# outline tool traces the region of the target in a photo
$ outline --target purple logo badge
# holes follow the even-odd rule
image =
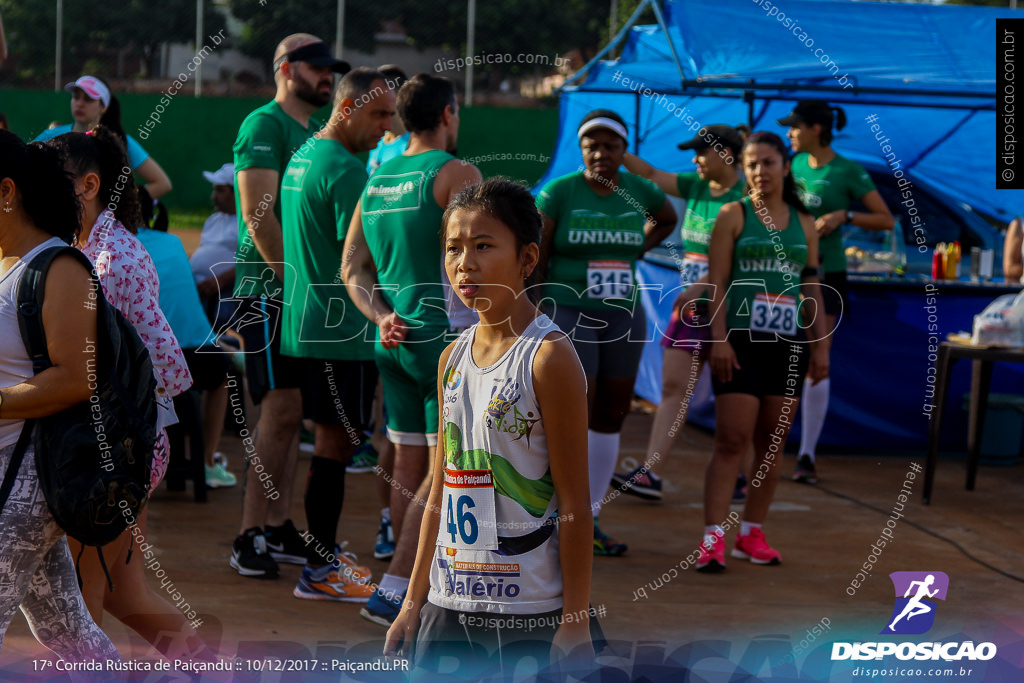
[[[902,571],[889,574],[895,589],[895,605],[889,622],[881,634],[923,634],[931,628],[934,622],[936,607],[935,600],[945,600],[948,588],[949,578],[943,571]]]

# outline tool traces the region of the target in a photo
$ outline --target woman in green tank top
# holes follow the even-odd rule
[[[836,153],[831,147],[833,122],[837,131],[845,127],[846,117],[842,109],[820,100],[806,100],[798,103],[790,115],[778,120],[778,124],[790,127],[787,134],[793,150],[792,173],[798,185],[801,199],[815,219],[814,224],[819,237],[824,287],[822,291],[828,331],[835,330],[838,320],[848,308],[846,259],[840,228],[845,223],[867,230],[892,230],[894,223],[893,218],[869,176],[861,165]],[[805,381],[802,411],[801,442],[797,467],[793,480],[812,484],[817,481],[814,462],[816,447],[827,413],[831,382],[827,379],[814,385]],[[867,211],[851,211],[850,204],[858,199]],[[831,335],[824,341],[827,347],[831,347]],[[881,150],[886,153],[889,149],[886,144]]]
[[[711,316],[712,347],[708,361],[714,376],[716,422],[714,448],[705,476],[705,533],[696,566],[700,572],[719,572],[725,568],[725,531],[741,523],[732,556],[759,564],[778,564],[782,558],[767,542],[761,529],[778,481],[783,449],[799,396],[797,382],[806,373],[816,382],[828,376],[828,355],[820,340],[826,335],[817,268],[808,268],[807,263],[817,263],[818,240],[812,219],[796,195],[786,146],[777,135],[762,132],[751,135],[745,143],[741,159],[748,182],[748,198],[722,207],[713,228],[709,252],[709,279],[712,291]],[[742,518],[728,511],[741,459],[753,444],[754,455],[752,474]],[[813,299],[814,306],[804,307],[805,299]],[[800,321],[813,315],[809,325]]]

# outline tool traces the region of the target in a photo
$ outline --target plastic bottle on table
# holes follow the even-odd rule
[[[945,244],[943,243],[938,243],[935,248],[933,253],[932,274],[932,278],[936,280],[940,280],[945,278],[946,255]]]

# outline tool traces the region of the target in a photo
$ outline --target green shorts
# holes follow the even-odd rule
[[[449,336],[439,332],[436,339],[420,341],[406,341],[391,349],[385,349],[378,341],[375,345],[375,359],[381,377],[389,440],[394,444],[435,446],[438,428],[438,410],[437,373],[439,358],[450,341]]]

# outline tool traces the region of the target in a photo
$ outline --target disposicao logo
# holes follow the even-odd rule
[[[895,593],[894,606],[886,626],[880,633],[884,635],[911,635],[924,634],[933,627],[937,606],[936,600],[945,600],[949,585],[949,577],[942,571],[904,571],[890,573]],[[997,653],[996,645],[990,642],[975,643],[971,641],[955,642],[833,642],[831,660],[879,660],[892,655],[901,660],[985,661],[992,659]]]
[[[892,572],[890,578],[894,586],[896,598],[894,608],[888,624],[880,633],[885,634],[901,634],[906,635],[926,633],[933,626],[937,605],[934,600],[945,600],[948,590],[949,578],[944,572],[938,571],[914,572],[910,571]]]

